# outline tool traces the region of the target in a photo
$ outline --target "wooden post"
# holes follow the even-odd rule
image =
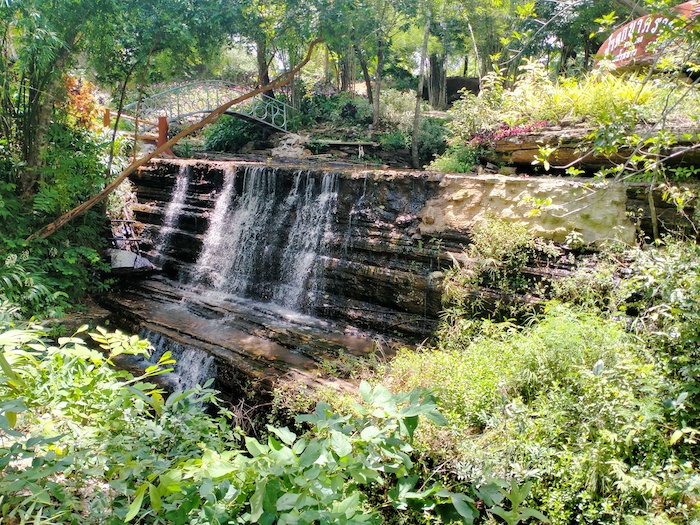
[[[164,116],[160,116],[158,119],[158,133],[157,146],[161,146],[167,142],[167,138],[168,134],[169,126],[167,119],[168,118]]]
[[[103,126],[106,128],[110,127],[111,115],[111,111],[109,108],[105,108],[104,113],[103,122]]]

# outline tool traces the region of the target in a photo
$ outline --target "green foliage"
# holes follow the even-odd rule
[[[485,154],[485,150],[479,146],[463,145],[462,146],[451,144],[444,153],[430,163],[429,168],[440,172],[457,173],[468,173],[473,172]]]
[[[634,315],[634,330],[657,348],[660,357],[664,360],[669,372],[679,383],[677,395],[686,392],[683,402],[674,407],[678,412],[678,428],[700,428],[700,382],[698,378],[700,372],[698,346],[700,339],[700,249],[696,243],[675,240],[668,238],[665,247],[646,250],[640,253],[632,267],[634,274],[632,278],[626,281],[618,292],[622,302],[622,309]],[[694,432],[685,432],[684,439],[693,440]]]
[[[511,476],[519,480],[530,478],[535,506],[555,523],[621,523],[625,517],[646,513],[652,508],[679,524],[698,516],[696,474],[686,461],[693,445],[682,440],[695,438],[689,431],[673,441],[677,410],[683,410],[684,396],[678,400],[678,383],[665,374],[665,364],[656,359],[616,322],[606,321],[594,314],[578,312],[562,306],[552,306],[540,320],[525,329],[485,322],[480,330],[472,326],[442,331],[439,347],[421,352],[403,352],[393,361],[386,380],[397,389],[441,385],[437,392],[438,406],[449,419],[454,442],[443,442],[448,434],[440,433],[441,445],[456,474],[468,480],[490,475]],[[428,432],[419,438],[435,452],[434,438]]]
[[[397,395],[381,386],[359,385],[362,402],[352,405],[349,416],[334,412],[328,404],[320,402],[313,413],[296,418],[307,430],[301,437],[286,428],[268,426],[266,441],[242,435],[230,428],[230,413],[220,408],[218,418],[203,413],[203,403],[218,404],[214,393],[206,386],[168,395],[147,380],[173,363],[168,353],[138,377],[112,368],[112,359],[120,355],[148,356],[148,343],[136,337],[101,329],[90,335],[103,351],[93,349],[76,334],[49,344],[35,326],[0,331],[0,431],[5,435],[0,447],[0,517],[11,522],[47,519],[52,522],[117,524],[126,522],[183,524],[226,523],[380,523],[382,506],[426,520],[472,523],[479,515],[475,498],[449,490],[430,478],[423,480],[412,458],[415,431],[423,418],[440,425],[445,423],[430,392],[421,389]],[[482,483],[476,493],[496,515],[545,518],[522,504],[530,486],[505,488],[499,497],[498,484]],[[379,506],[366,495],[381,487],[386,488]],[[513,502],[509,511],[503,507],[504,498]]]
[[[468,261],[463,266],[456,265],[446,274],[444,301],[451,315],[460,315],[465,311],[475,313],[487,310],[498,316],[510,318],[516,315],[522,315],[526,306],[521,300],[524,294],[542,298],[545,291],[538,288],[538,282],[532,277],[527,278],[523,270],[537,259],[545,260],[559,256],[561,252],[551,243],[535,237],[524,224],[516,223],[502,219],[491,218],[480,222],[474,227],[471,242],[467,251]],[[498,291],[499,296],[491,307],[486,309],[478,293],[484,288]]]
[[[384,89],[381,94],[382,102],[380,109],[380,124],[388,129],[397,129],[406,133],[410,133],[412,131],[416,100],[415,91],[400,91],[393,89]]]
[[[444,122],[440,120],[431,118],[422,118],[420,124],[418,142],[419,156],[421,163],[427,164],[444,153],[447,147],[447,129]]]
[[[476,273],[448,278],[446,290],[458,303],[446,312],[433,348],[401,352],[388,368],[383,382],[399,389],[439,386],[436,395],[439,408],[449,420],[450,432],[429,427],[418,434],[418,448],[447,461],[456,476],[468,480],[497,476],[531,482],[532,505],[557,524],[582,523],[643,523],[684,524],[700,518],[700,482],[695,464],[700,413],[697,356],[700,295],[699,246],[693,242],[665,239],[665,245],[634,251],[600,253],[566,281],[554,285],[554,294],[578,307],[553,304],[524,328],[509,323],[477,322],[467,316]],[[480,238],[469,254],[501,262],[512,258],[514,270],[527,260],[527,235],[506,235],[496,226]],[[620,323],[620,310],[628,316]]]
[[[262,139],[264,135],[263,129],[238,118],[225,115],[212,125],[207,128],[204,133],[205,143],[205,149],[211,151],[222,151],[232,153],[237,153],[249,142]]]
[[[391,131],[380,133],[378,136],[378,140],[383,150],[389,151],[393,151],[406,148],[408,143],[409,139],[404,132],[396,130],[397,131]]]
[[[329,94],[314,91],[304,96],[301,103],[301,110],[303,114],[317,123],[329,122],[346,125],[366,125],[372,122],[372,110],[366,98],[354,96],[346,91],[335,94]]]
[[[98,144],[94,137],[86,131],[53,122],[49,130],[49,144],[44,153],[44,164],[38,190],[34,198],[33,206],[36,213],[49,216],[64,213],[102,189],[105,184],[105,171],[102,162],[102,144]]]
[[[59,213],[77,204],[81,198],[101,188],[104,168],[95,160],[96,150],[94,145],[81,145],[84,138],[79,134],[75,151],[64,151],[64,156],[85,159],[86,166],[94,170],[91,176],[80,172],[74,173],[69,166],[59,170],[55,164],[48,166],[42,189],[34,201],[27,201],[15,193],[16,187],[13,183],[0,183],[0,229],[4,232],[0,242],[0,298],[21,307],[28,316],[56,315],[69,308],[84,297],[88,290],[105,290],[103,275],[110,268],[101,259],[97,250],[103,246],[102,228],[107,220],[96,211],[90,211],[74,223],[71,228],[62,229],[46,240],[26,243],[24,239]]]

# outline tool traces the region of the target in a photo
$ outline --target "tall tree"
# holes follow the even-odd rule
[[[16,145],[26,166],[19,181],[19,188],[24,195],[31,196],[40,177],[42,152],[46,147],[48,129],[54,115],[54,107],[63,101],[62,77],[76,62],[80,53],[85,53],[99,74],[110,81],[123,80],[122,84],[138,70],[142,71],[155,56],[169,54],[178,58],[173,63],[190,64],[188,57],[197,56],[197,50],[211,50],[218,46],[224,4],[216,0],[185,0],[144,2],[133,0],[13,0],[0,5],[0,31],[3,36],[0,58],[3,72],[3,86],[0,103],[3,117],[0,137]]]

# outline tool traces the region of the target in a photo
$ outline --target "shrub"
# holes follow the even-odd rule
[[[423,118],[420,124],[418,140],[419,146],[419,157],[422,164],[427,164],[444,153],[447,147],[447,143],[446,139],[447,131],[444,121],[431,118]]]
[[[137,337],[101,330],[91,335],[107,354],[89,348],[78,336],[60,339],[57,346],[47,343],[35,328],[0,331],[0,429],[7,437],[0,442],[0,517],[11,522],[122,523],[128,522],[185,524],[226,523],[381,523],[380,510],[393,509],[417,520],[472,523],[480,516],[475,498],[449,490],[431,478],[422,479],[411,456],[413,436],[421,417],[442,425],[431,392],[416,390],[406,394],[393,394],[384,387],[361,383],[359,390],[362,401],[352,407],[352,416],[335,413],[327,403],[319,403],[313,413],[297,417],[309,430],[301,437],[286,428],[268,426],[266,441],[242,435],[228,427],[230,413],[222,409],[220,418],[204,414],[202,403],[218,403],[214,392],[205,386],[163,397],[164,392],[145,380],[173,362],[167,353],[140,377],[112,369],[110,360],[120,354],[148,355],[148,344]],[[545,519],[523,505],[530,487],[482,482],[472,494],[483,499],[488,513]],[[507,497],[513,508],[506,510],[499,505]],[[378,497],[376,487],[384,488]]]
[[[480,332],[467,322],[467,330],[444,330],[437,348],[401,352],[391,365],[384,382],[395,388],[439,386],[436,394],[439,406],[450,422],[451,432],[427,432],[419,438],[433,452],[443,450],[454,474],[466,480],[492,475],[534,480],[532,489],[535,505],[556,524],[583,523],[620,523],[637,515],[660,514],[679,524],[698,517],[696,475],[685,461],[692,445],[673,438],[680,385],[664,374],[665,367],[616,322],[553,304],[542,318],[522,330],[510,324],[484,323]]]
[[[488,312],[498,318],[507,319],[533,311],[535,304],[529,304],[524,296],[539,300],[545,297],[546,286],[532,277],[527,277],[524,272],[525,267],[538,259],[545,260],[560,256],[560,251],[553,243],[535,237],[524,224],[495,218],[489,218],[476,224],[473,229],[471,243],[467,249],[468,261],[461,267],[456,265],[446,273],[443,300],[449,311],[477,313]],[[496,293],[491,305],[484,305],[482,293],[487,288]]]
[[[378,134],[378,141],[384,151],[393,151],[406,148],[410,141],[406,134],[400,131],[391,131]]]
[[[486,152],[481,146],[473,147],[470,145],[453,145],[447,147],[446,151],[431,162],[428,168],[437,171],[451,173],[468,173],[473,172],[484,156]]]
[[[209,151],[219,151],[231,153],[237,153],[249,142],[262,139],[264,135],[264,131],[261,127],[248,123],[241,119],[226,115],[220,118],[217,122],[205,129],[204,134],[205,143],[204,148]]]
[[[36,195],[31,199],[17,195],[17,188],[9,174],[0,172],[5,181],[0,180],[0,231],[4,232],[0,240],[0,299],[13,302],[28,316],[57,315],[83,299],[88,290],[100,291],[105,289],[104,273],[109,270],[108,264],[102,262],[97,250],[104,246],[107,221],[105,215],[93,210],[74,220],[69,228],[61,228],[49,238],[28,243],[24,240],[41,227],[102,189],[108,179],[104,162],[104,152],[97,136],[85,130],[71,128],[63,124],[53,122],[49,136],[51,141],[45,152],[41,178]]]
[[[385,89],[381,91],[380,120],[381,125],[388,129],[396,129],[405,133],[410,133],[412,129],[416,102],[415,91],[400,91],[393,89]]]

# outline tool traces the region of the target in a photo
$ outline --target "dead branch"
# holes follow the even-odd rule
[[[165,143],[159,146],[151,153],[135,161],[123,171],[108,185],[99,193],[42,228],[26,239],[27,242],[36,239],[44,239],[52,234],[61,227],[76,217],[84,213],[103,200],[125,180],[132,173],[158,155],[169,149],[183,138],[209,124],[216,122],[229,108],[266,91],[284,86],[291,81],[294,77],[309,61],[316,46],[324,40],[318,37],[311,43],[304,59],[292,69],[282,74],[268,84],[257,88],[241,96],[222,105],[213,111],[203,119],[187,128]]]

